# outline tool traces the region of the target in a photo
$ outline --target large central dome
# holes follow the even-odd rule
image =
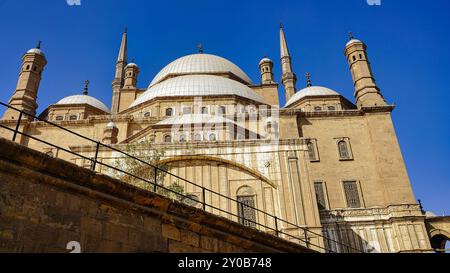
[[[192,54],[180,58],[174,61],[161,70],[156,76],[151,83],[150,86],[151,87],[160,82],[173,77],[185,75],[200,74],[211,74],[215,75],[226,74],[230,74],[247,84],[252,84],[251,79],[236,65],[228,60],[218,56],[207,54]]]
[[[238,96],[262,103],[264,103],[263,97],[256,93],[249,87],[237,81],[222,77],[213,75],[186,75],[169,79],[162,82],[151,87],[139,97],[131,104],[130,108],[146,102],[158,97],[194,96],[214,96],[231,95]]]

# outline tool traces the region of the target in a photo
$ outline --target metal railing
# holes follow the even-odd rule
[[[326,245],[333,243],[346,252],[363,253],[361,250],[342,242],[337,241],[321,234],[285,220],[232,198],[192,182],[150,163],[128,153],[118,149],[110,145],[104,144],[54,123],[36,116],[27,113],[0,101],[0,105],[18,112],[19,116],[13,129],[0,123],[0,127],[12,132],[12,141],[16,142],[18,136],[21,135],[54,148],[59,151],[63,151],[83,159],[91,162],[90,169],[94,172],[99,164],[100,165],[124,174],[151,185],[155,194],[160,188],[185,200],[187,199],[196,203],[200,201],[187,194],[178,192],[157,183],[158,173],[168,175],[176,179],[201,189],[202,200],[201,201],[202,209],[206,211],[209,208],[238,219],[245,223],[251,223],[256,227],[264,228],[274,233],[277,237],[294,240],[301,242],[308,248],[314,248],[323,250],[330,253],[337,252],[329,247],[319,245],[311,242],[312,237],[322,238]],[[90,142],[95,145],[95,153],[94,157],[88,157],[75,152],[67,148],[56,145],[32,135],[20,131],[20,126],[25,116],[29,116],[32,120],[38,120],[61,130]],[[107,149],[119,153],[125,157],[130,158],[154,170],[154,177],[153,181],[136,175],[112,165],[99,161],[99,152],[103,149]],[[213,195],[217,196],[221,205],[220,198],[222,198],[236,204],[237,209],[244,212],[244,208],[248,208],[252,210],[256,213],[260,213],[268,219],[272,219],[274,223],[272,227],[252,219],[247,219],[244,213],[239,215],[208,203],[206,197],[208,192],[211,197],[211,201]],[[302,235],[295,235],[288,232],[288,230],[301,231]]]

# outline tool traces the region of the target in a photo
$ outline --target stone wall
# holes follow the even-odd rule
[[[70,252],[66,248],[68,243],[74,241],[80,243],[82,252],[167,252],[173,253],[192,252],[313,252],[304,247],[260,231],[242,226],[232,221],[133,187],[122,182],[77,166],[62,160],[51,158],[41,153],[0,138],[0,252],[25,252],[29,253],[44,252]]]

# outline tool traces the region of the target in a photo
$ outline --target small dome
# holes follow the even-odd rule
[[[80,104],[87,104],[91,106],[101,110],[108,113],[110,112],[109,108],[103,103],[97,99],[93,97],[86,95],[74,95],[64,98],[55,104],[57,105],[61,105]]]
[[[135,63],[129,63],[129,65],[128,63],[126,67],[137,67],[139,66]]]
[[[272,63],[274,62],[270,59],[266,57],[262,59],[259,64],[260,65],[264,63]]]
[[[346,45],[346,47],[354,43],[361,43],[363,42],[357,39],[351,39]]]
[[[107,128],[117,128],[116,124],[115,123],[111,121],[111,122],[108,123],[106,127]]]
[[[299,91],[286,103],[285,107],[287,107],[302,99],[306,97],[317,96],[339,96],[340,94],[335,91],[325,87],[317,86],[312,86],[303,89]]]
[[[246,98],[257,102],[264,103],[264,98],[242,83],[223,77],[211,75],[186,75],[169,79],[151,87],[139,97],[131,104],[130,108],[151,100],[157,97],[164,97],[187,96],[197,97],[206,96],[234,95]]]
[[[45,56],[45,55],[42,50],[37,48],[34,48],[29,50],[28,49],[27,54],[36,54],[40,55]]]
[[[182,57],[174,61],[162,69],[155,77],[151,83],[150,87],[170,77],[193,74],[214,74],[231,73],[247,84],[252,84],[251,79],[236,65],[228,60],[218,56],[207,54],[194,54]]]

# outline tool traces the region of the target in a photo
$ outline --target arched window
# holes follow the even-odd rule
[[[211,141],[216,141],[217,139],[217,138],[216,134],[212,133],[214,134],[210,134],[209,139]]]
[[[201,141],[202,139],[201,134],[195,134],[194,139],[194,141]]]
[[[255,211],[256,204],[255,199],[256,193],[252,188],[248,186],[244,186],[239,189],[237,193],[237,197],[238,213],[239,223],[245,226],[255,228],[256,226],[256,209]]]
[[[209,111],[207,107],[202,107],[201,112],[203,114],[208,114]]]
[[[145,118],[149,118],[151,115],[151,113],[150,112],[146,112],[144,115]]]
[[[328,110],[331,111],[335,111],[336,109],[336,107],[334,106],[328,106]]]
[[[63,121],[64,120],[64,116],[57,116],[56,119],[56,121]]]
[[[172,141],[172,137],[170,135],[166,135],[164,138],[164,142],[167,143],[171,143]]]
[[[219,114],[224,115],[226,114],[226,107],[224,106],[220,106],[219,109]]]
[[[54,153],[52,151],[48,151],[47,150],[46,155],[50,157],[54,157]]]
[[[74,121],[78,119],[77,115],[71,115],[69,118],[69,120]]]
[[[341,159],[349,159],[350,157],[349,151],[348,149],[348,145],[346,141],[340,141],[338,144],[339,151],[339,155]]]
[[[168,117],[173,116],[173,109],[171,108],[167,108],[166,111],[166,116]]]
[[[322,107],[318,106],[317,106],[313,109],[317,112],[318,112],[322,111]]]
[[[311,161],[315,161],[317,159],[316,157],[315,146],[313,142],[309,141],[307,144],[308,149],[309,157]]]
[[[183,133],[181,136],[180,134],[179,142],[183,143],[186,142],[186,137]]]

